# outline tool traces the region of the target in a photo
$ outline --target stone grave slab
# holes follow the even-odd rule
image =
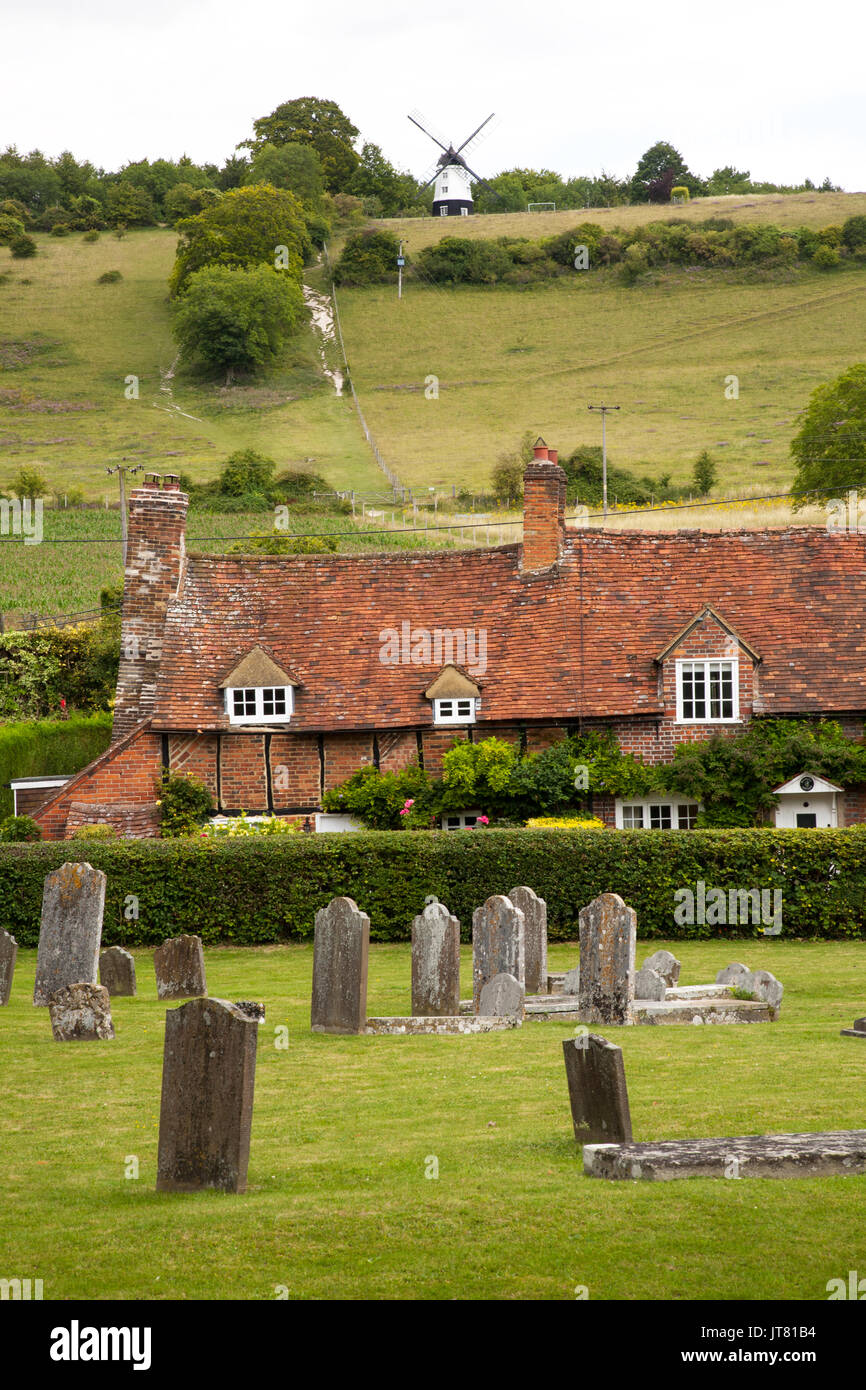
[[[411,937],[412,965],[412,1016],[456,1016],[459,1010],[460,938],[460,922],[441,902],[428,903],[422,912],[413,919]]]
[[[633,1138],[622,1050],[599,1035],[585,1033],[562,1042],[575,1138],[578,1145],[613,1142],[630,1143]]]
[[[316,914],[315,925],[311,1023],[311,1031],[341,1034],[361,1034],[365,1029],[370,920],[349,897],[338,897]]]
[[[490,1017],[469,1013],[455,1016],[413,1016],[371,1017],[366,1020],[364,1032],[369,1035],[403,1036],[432,1034],[437,1035],[463,1035],[488,1033],[519,1027],[522,1021],[518,1018],[511,1016]]]
[[[727,998],[699,998],[694,999],[654,1001],[636,1001],[633,1007],[633,1021],[637,1024],[726,1024],[772,1022],[777,1021],[779,1010],[771,1005],[762,1001]]]
[[[633,1021],[631,1012],[634,999],[634,973],[636,938],[636,914],[617,894],[604,893],[579,912],[580,966],[579,1005],[583,1019],[588,1023],[627,1024]]]
[[[18,947],[16,940],[11,934],[4,930],[0,929],[0,1007],[8,1004],[10,998]]]
[[[227,1000],[197,997],[166,1014],[166,1023],[159,1132],[157,1190],[190,1192],[208,1187],[239,1194],[246,1190],[254,1088],[258,1023]]]
[[[866,1130],[784,1134],[615,1144],[609,1143],[584,1146],[584,1175],[615,1180],[666,1181],[691,1177],[720,1178],[732,1181],[745,1178],[781,1178],[847,1176],[866,1173]]]
[[[852,1028],[841,1030],[841,1035],[846,1036],[861,1037],[866,1038],[866,1017],[862,1017],[855,1020]]]
[[[134,957],[121,947],[111,947],[101,953],[99,960],[99,982],[107,988],[110,996],[136,996],[136,978]]]
[[[158,999],[167,1001],[206,996],[207,992],[203,946],[200,938],[196,935],[184,935],[168,939],[154,951],[154,962],[157,985]]]
[[[547,906],[545,900],[539,897],[531,887],[519,886],[509,890],[508,897],[524,914],[524,953],[525,991],[527,995],[547,992]]]
[[[79,983],[97,984],[99,951],[102,929],[106,884],[106,875],[85,862],[66,863],[45,877],[33,1001],[35,1006],[47,1006],[51,995],[67,985]]]
[[[480,997],[482,987],[497,974],[506,973],[512,975],[525,990],[525,923],[522,911],[505,895],[493,895],[473,913],[473,1003],[475,1012],[480,1012]]]
[[[79,982],[62,987],[51,996],[48,1006],[54,1041],[89,1041],[112,1040],[115,1036],[110,1009],[110,997],[107,989],[101,985]]]

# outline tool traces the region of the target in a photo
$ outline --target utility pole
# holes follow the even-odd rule
[[[129,468],[124,467],[122,463],[112,467],[107,467],[106,472],[110,475],[117,473],[119,481],[122,545],[122,566],[125,573],[127,560],[128,526],[126,502],[125,475],[128,471],[132,475],[143,471],[143,465],[134,465]]]
[[[402,283],[403,267],[405,263],[405,259],[403,255],[403,243],[401,239],[397,261],[398,269],[398,300],[402,298]]]
[[[602,404],[598,406],[589,405],[587,409],[601,413],[602,419],[603,485],[603,520],[606,521],[608,509],[607,476],[606,435],[606,414],[611,411],[619,410],[620,406],[613,406]]]

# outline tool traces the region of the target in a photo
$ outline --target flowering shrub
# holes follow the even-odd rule
[[[208,822],[201,829],[199,836],[218,839],[245,836],[270,836],[302,833],[301,827],[297,824],[274,814],[250,820],[243,811],[240,816],[223,823]]]
[[[537,817],[526,821],[526,828],[535,829],[600,830],[606,829],[604,822],[596,817],[584,818],[549,817]]]

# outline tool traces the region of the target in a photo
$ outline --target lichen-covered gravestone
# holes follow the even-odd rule
[[[632,1133],[627,1089],[621,1048],[593,1033],[585,1033],[562,1042],[575,1138],[578,1144],[597,1143],[629,1143],[632,1139]]]
[[[362,1033],[365,1027],[370,920],[367,914],[360,911],[352,898],[338,896],[316,914],[315,924],[311,1020],[311,1031],[344,1034]]]
[[[660,949],[655,952],[644,961],[642,969],[648,969],[657,972],[664,980],[667,987],[675,987],[679,980],[681,969],[681,964],[672,953],[666,950]]]
[[[102,985],[86,983],[75,983],[62,987],[51,996],[48,1005],[54,1041],[112,1040],[115,1036],[110,1010],[110,1000],[108,990]]]
[[[207,991],[202,940],[196,935],[184,935],[177,938],[168,939],[153,952],[158,995],[159,1000],[172,1000],[205,996]]]
[[[645,964],[635,975],[634,995],[637,1000],[663,1002],[666,997],[666,986],[665,979],[657,970],[650,968]]]
[[[65,986],[78,983],[97,984],[98,966],[106,886],[106,875],[85,862],[65,864],[45,877],[33,1004],[46,1007],[52,995]]]
[[[192,1191],[211,1187],[234,1193],[245,1192],[249,1157],[258,1023],[227,1000],[198,998],[166,1013],[166,1022],[158,1151],[157,1191]]]
[[[506,895],[493,895],[473,913],[473,1006],[476,1013],[480,1012],[480,997],[483,986],[497,974],[506,973],[512,975],[525,990],[525,925],[523,913]]]
[[[545,900],[537,896],[533,889],[526,886],[520,886],[509,890],[508,898],[524,913],[525,990],[527,994],[546,993],[548,973],[547,960],[547,908]]]
[[[579,912],[580,970],[578,1005],[581,1018],[588,1022],[608,1024],[625,1024],[632,1021],[632,1006],[634,999],[634,971],[636,940],[636,914],[617,894],[604,893]]]
[[[479,1015],[486,1017],[505,1017],[523,1019],[525,1011],[525,992],[516,978],[508,973],[499,973],[483,985],[480,996]]]
[[[443,903],[432,902],[412,922],[412,1016],[419,1017],[455,1016],[459,1014],[460,924]]]
[[[102,952],[99,958],[99,973],[100,983],[106,987],[110,996],[136,996],[136,979],[134,958],[129,952],[120,947],[112,947]]]
[[[17,954],[17,943],[14,937],[4,930],[0,928],[0,1006],[8,1004],[10,996]]]

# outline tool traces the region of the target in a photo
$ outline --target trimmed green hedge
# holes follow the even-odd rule
[[[65,775],[79,771],[101,754],[111,744],[112,714],[107,711],[90,714],[73,714],[67,720],[52,719],[23,721],[0,725],[0,819],[13,814],[13,793],[6,784],[13,778],[56,774]]]
[[[24,947],[37,945],[43,876],[67,860],[87,860],[109,876],[103,938],[105,944],[146,945],[189,931],[208,941],[248,945],[312,937],[315,913],[337,895],[350,895],[371,917],[371,937],[381,941],[409,940],[412,919],[433,893],[460,918],[464,940],[470,940],[472,911],[489,896],[526,883],[547,900],[551,940],[576,939],[579,909],[602,891],[617,891],[637,912],[640,938],[758,937],[761,928],[675,924],[673,891],[704,881],[708,887],[782,889],[783,937],[863,938],[866,909],[866,830],[781,831],[767,830],[590,832],[506,830],[435,832],[373,832],[256,839],[57,843],[0,845],[0,922]],[[127,894],[138,897],[139,919],[126,921]]]

